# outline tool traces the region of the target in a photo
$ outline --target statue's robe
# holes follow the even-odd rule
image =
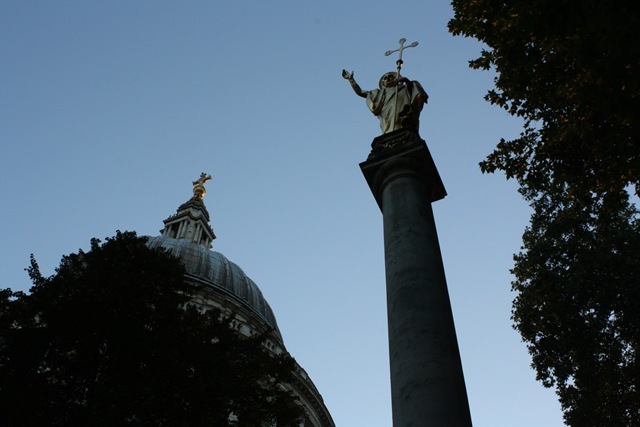
[[[387,133],[405,127],[413,127],[418,129],[419,125],[419,116],[424,103],[428,97],[426,93],[418,81],[403,80],[397,86],[397,95],[396,92],[396,87],[384,87],[372,90],[367,93],[366,101],[367,105],[374,115],[378,117],[380,121],[380,126],[383,133]]]

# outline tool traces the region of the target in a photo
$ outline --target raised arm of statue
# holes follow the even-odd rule
[[[343,69],[342,73],[342,77],[347,80],[348,80],[355,93],[359,96],[365,98],[367,97],[368,91],[363,91],[360,87],[356,82],[353,76],[354,72],[353,71],[350,73]]]

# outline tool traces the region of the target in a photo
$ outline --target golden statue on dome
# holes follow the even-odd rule
[[[208,175],[203,171],[200,176],[197,180],[192,182],[194,187],[193,190],[194,195],[193,198],[201,201],[206,194],[206,190],[204,184],[208,181],[212,179],[211,175]]]

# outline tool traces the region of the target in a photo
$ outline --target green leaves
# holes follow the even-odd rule
[[[28,270],[35,284],[29,295],[2,290],[0,296],[0,425],[92,425],[96,426],[129,425],[185,426],[214,425],[294,425],[303,413],[291,393],[281,386],[293,381],[294,360],[286,354],[275,357],[266,350],[264,344],[269,332],[250,338],[240,336],[218,310],[202,313],[188,304],[188,295],[194,291],[194,287],[184,281],[184,269],[180,261],[163,252],[147,248],[145,240],[132,233],[119,233],[104,243],[92,239],[91,250],[65,256],[53,277],[43,278],[34,259]],[[236,424],[229,424],[232,413],[237,419]]]
[[[546,164],[526,155],[520,155],[523,143],[520,139],[502,142],[502,147],[487,158],[482,167],[486,170],[504,170],[508,176],[522,177],[521,186],[538,188],[540,181],[557,179],[569,182],[583,168],[588,168],[593,181],[597,175],[600,187],[620,189],[629,184],[638,186],[640,171],[638,144],[638,112],[640,108],[640,40],[637,29],[640,23],[631,2],[624,1],[611,4],[602,1],[570,2],[566,1],[506,2],[495,0],[453,1],[455,16],[448,25],[452,34],[475,37],[489,46],[470,64],[474,68],[486,69],[493,68],[498,72],[496,87],[486,95],[489,101],[526,120],[525,133],[528,145],[535,151],[545,148]],[[522,168],[523,161],[527,168],[540,170],[526,175],[511,172],[516,168]],[[576,165],[570,159],[580,159],[582,164]]]
[[[527,344],[539,379],[548,387],[555,387],[569,425],[640,425],[640,360],[640,322],[637,306],[640,301],[640,266],[637,255],[640,245],[639,212],[629,198],[628,190],[640,192],[640,33],[640,16],[633,2],[546,0],[527,2],[492,0],[453,0],[454,16],[448,27],[453,34],[476,38],[488,46],[469,66],[478,69],[495,69],[499,77],[485,99],[526,121],[520,137],[510,141],[501,139],[494,151],[479,165],[484,173],[499,171],[519,182],[519,190],[535,211],[523,236],[523,251],[515,256],[513,291],[517,293],[512,310],[515,326]]]
[[[531,224],[524,235],[524,251],[515,257],[514,273],[516,278],[512,288],[518,293],[513,306],[513,319],[529,348],[538,377],[547,386],[556,386],[569,425],[632,425],[640,421],[640,395],[635,385],[640,383],[640,371],[637,358],[640,333],[640,320],[637,313],[637,304],[640,299],[640,263],[635,255],[640,248],[640,224],[628,208],[617,215],[604,217],[584,206],[573,205],[554,212],[535,212]]]

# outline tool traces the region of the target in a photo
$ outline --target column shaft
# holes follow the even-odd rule
[[[433,213],[430,199],[426,196],[430,191],[414,159],[396,157],[385,162],[377,171],[375,179],[378,183],[377,195],[383,215],[387,293],[393,427],[412,427],[435,426],[441,427],[472,426],[454,324]]]

